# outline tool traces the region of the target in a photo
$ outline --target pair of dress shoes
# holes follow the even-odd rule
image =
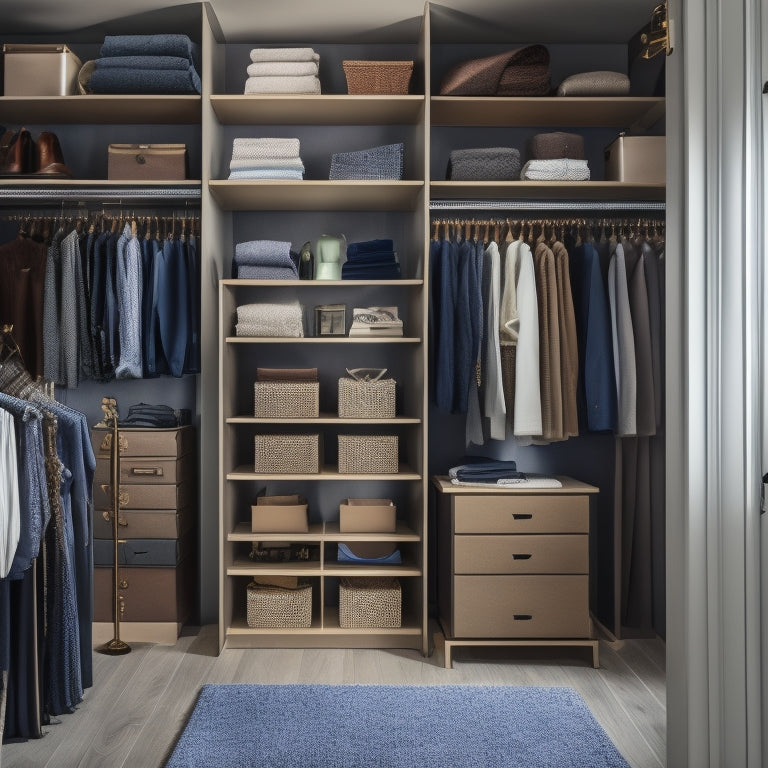
[[[72,172],[64,163],[63,154],[58,137],[53,133],[45,131],[39,134],[37,141],[33,140],[29,130],[22,128],[16,131],[10,130],[3,131],[0,140],[0,175],[17,174],[23,175],[30,174],[40,175],[73,176]]]

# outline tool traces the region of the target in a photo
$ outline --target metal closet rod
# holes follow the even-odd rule
[[[665,211],[665,201],[598,201],[572,200],[568,201],[560,200],[486,200],[470,199],[458,200],[431,200],[429,207],[431,211],[448,210],[492,210],[515,211],[563,211],[574,212],[578,211],[605,212],[624,212],[631,211],[640,212]]]
[[[200,205],[201,190],[187,187],[125,188],[114,187],[103,189],[88,187],[72,187],[66,190],[40,187],[16,188],[0,189],[0,200],[10,205],[20,201],[52,201],[58,204],[63,202],[74,203],[85,201],[103,204],[120,204],[141,201],[151,206],[156,201],[171,201],[177,205]]]

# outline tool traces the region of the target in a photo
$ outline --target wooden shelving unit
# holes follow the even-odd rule
[[[592,200],[665,200],[665,185],[649,184],[636,184],[614,181],[550,181],[546,182],[530,181],[488,182],[430,181],[430,196],[434,199],[497,199]]]

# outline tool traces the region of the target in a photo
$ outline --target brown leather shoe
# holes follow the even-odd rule
[[[24,127],[17,131],[9,130],[5,131],[0,139],[0,173],[7,174],[18,174],[27,173],[32,170],[32,155],[33,151],[31,135]]]
[[[34,172],[37,174],[50,174],[65,175],[71,177],[73,176],[72,172],[64,163],[63,155],[58,138],[54,133],[48,132],[40,132],[36,143]]]

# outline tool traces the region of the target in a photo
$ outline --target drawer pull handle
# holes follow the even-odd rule
[[[532,620],[533,616],[529,614],[513,614],[513,618],[517,621],[518,620],[523,621]]]
[[[532,513],[513,513],[513,519],[518,520],[525,520],[532,519],[533,516]]]
[[[151,476],[163,476],[163,467],[133,467],[131,470],[132,475]]]
[[[530,554],[523,554],[517,553],[519,554],[512,554],[513,560],[527,560],[531,558],[533,556]]]

